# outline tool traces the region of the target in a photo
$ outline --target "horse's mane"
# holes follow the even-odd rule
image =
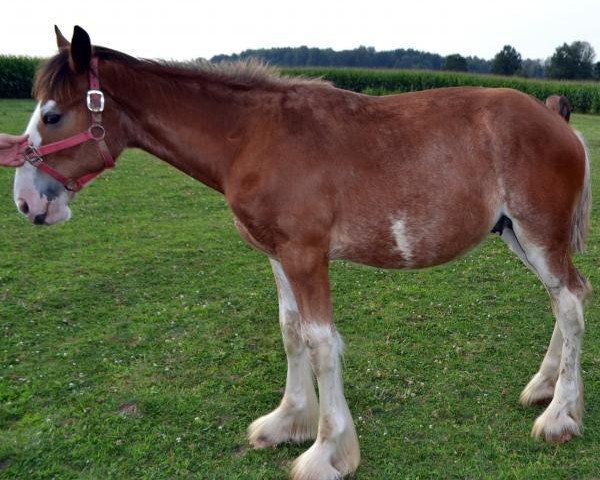
[[[110,61],[127,67],[135,73],[157,76],[174,84],[196,82],[205,82],[218,83],[237,90],[248,90],[256,88],[267,90],[280,90],[302,85],[329,85],[329,82],[319,79],[311,79],[303,77],[290,77],[282,75],[278,70],[257,60],[215,63],[204,60],[181,62],[138,58],[105,47],[93,46],[93,53],[101,61]],[[43,99],[53,98],[58,101],[70,98],[76,85],[74,76],[69,65],[69,49],[62,49],[59,53],[47,60],[37,72],[33,92],[35,97]]]

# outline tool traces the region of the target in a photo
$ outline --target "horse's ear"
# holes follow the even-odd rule
[[[57,45],[59,50],[65,49],[70,47],[70,43],[68,41],[63,35],[59,28],[55,24],[54,28],[56,36]]]
[[[70,48],[70,66],[72,70],[78,73],[83,72],[88,70],[92,54],[91,40],[87,32],[79,26],[75,26]]]

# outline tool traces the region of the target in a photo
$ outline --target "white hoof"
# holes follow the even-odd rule
[[[543,413],[536,419],[531,433],[533,437],[537,439],[543,436],[547,442],[556,443],[563,443],[569,441],[575,435],[581,435],[581,422],[582,408],[578,406],[569,411],[568,407],[558,408],[553,400]]]
[[[291,475],[292,480],[329,480],[340,479],[347,475],[355,472],[360,462],[360,452],[356,433],[352,423],[336,441],[328,440],[324,440],[320,437],[310,448],[295,460],[292,470]]]
[[[535,404],[550,402],[554,395],[556,381],[542,375],[538,371],[527,385],[522,392],[519,400],[521,404],[527,406]]]
[[[315,404],[312,408],[297,410],[287,406],[286,402],[283,402],[278,408],[269,414],[259,418],[252,423],[248,429],[248,435],[249,443],[255,448],[265,448],[277,445],[286,442],[290,442],[299,443],[316,438],[318,426],[318,408]]]
[[[342,478],[344,475],[331,464],[331,449],[326,447],[321,442],[317,441],[305,452],[299,457],[295,461],[292,468],[291,475],[291,480],[337,480]]]

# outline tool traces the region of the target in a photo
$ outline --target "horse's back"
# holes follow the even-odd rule
[[[569,214],[583,180],[584,159],[580,142],[568,126],[536,100],[519,92],[505,89],[453,88],[378,98],[372,101],[383,113],[370,115],[374,123],[364,122],[362,128],[368,132],[364,143],[371,146],[370,151],[350,163],[355,180],[339,193],[345,199],[336,228],[335,240],[354,238],[343,246],[336,244],[334,251],[337,256],[380,266],[418,268],[446,262],[467,251],[482,240],[506,208],[517,216],[534,214],[545,217],[561,209]]]

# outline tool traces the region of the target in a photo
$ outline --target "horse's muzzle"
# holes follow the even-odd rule
[[[47,215],[46,213],[42,213],[35,216],[33,220],[33,223],[37,225],[41,225],[45,224],[46,216]]]

